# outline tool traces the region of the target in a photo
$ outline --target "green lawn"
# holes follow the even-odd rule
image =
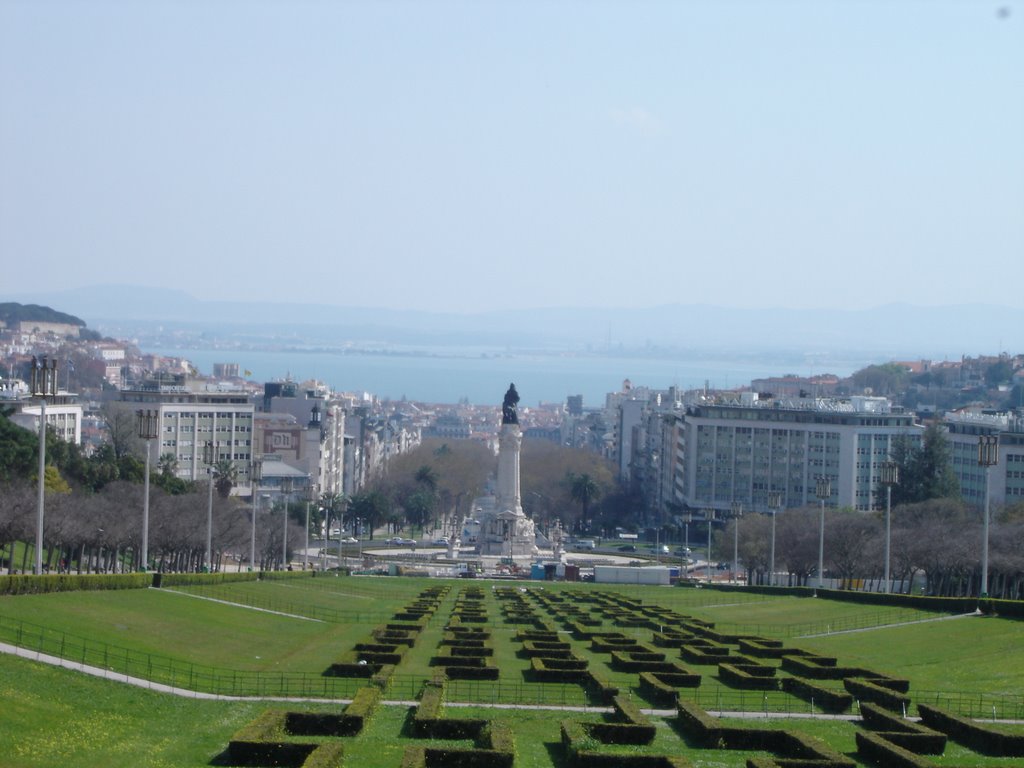
[[[838,657],[845,664],[865,667],[912,680],[912,690],[985,692],[1020,695],[1024,689],[1024,622],[990,617],[970,617],[797,640],[792,643],[819,653]]]
[[[316,681],[325,668],[427,589],[446,585],[450,591],[399,666],[387,699],[412,700],[434,669],[430,664],[460,593],[481,588],[500,681],[452,681],[448,701],[586,704],[582,688],[529,682],[523,674],[530,662],[518,656],[517,625],[503,620],[503,601],[490,582],[441,581],[430,579],[316,577],[283,581],[243,582],[182,590],[196,595],[308,616],[337,612],[335,620],[314,622],[156,589],[0,597],[0,638],[21,620],[92,642],[228,670],[260,672],[269,679],[278,673],[303,672]],[[598,592],[619,594],[711,621],[722,630],[742,624],[777,627],[786,644],[837,657],[843,666],[861,666],[911,681],[911,699],[931,690],[1020,695],[1024,687],[1024,623],[995,618],[960,618],[892,627],[889,622],[938,616],[807,598],[769,598],[700,590],[533,583],[522,587],[572,593],[574,605],[598,609],[588,598]],[[0,655],[0,694],[9,705],[0,710],[0,744],[14,745],[0,753],[0,764],[18,766],[48,766],[67,762],[79,766],[205,766],[226,747],[229,736],[267,707],[308,708],[309,704],[203,702],[144,691]],[[468,709],[448,707],[449,717],[500,717],[513,721],[519,766],[564,766],[558,723],[561,719],[600,719],[600,713],[569,713],[546,710],[494,710],[478,706]],[[361,736],[346,740],[346,765],[397,768],[406,745],[418,743],[406,731],[408,707],[382,707]],[[806,712],[810,705],[785,693],[740,692],[719,682],[716,666],[693,666],[703,677],[701,687],[687,692],[706,708]],[[696,766],[742,767],[750,753],[690,750],[668,720],[659,720],[655,743],[638,751],[685,753]],[[740,722],[804,731],[851,755],[857,726],[844,722],[771,719]],[[610,669],[610,655],[591,651],[588,642],[563,634],[575,652],[629,695],[638,697],[638,676]],[[1000,763],[951,744],[944,758],[934,763],[984,767]],[[844,624],[871,627],[863,631],[798,638],[788,637],[797,627]],[[617,627],[608,619],[604,627],[649,643],[651,629]],[[530,597],[527,603],[541,619],[554,624],[558,616]]]

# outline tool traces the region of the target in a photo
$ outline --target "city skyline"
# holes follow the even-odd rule
[[[998,8],[972,3],[646,3],[490,5],[446,2],[369,4],[7,3],[0,3],[0,249],[6,260],[5,292],[16,296],[120,281],[183,290],[201,300],[288,301],[461,313],[553,307],[650,307],[692,300],[724,307],[863,309],[893,303],[1018,305],[1024,250],[1024,97],[1024,28],[1015,3]]]

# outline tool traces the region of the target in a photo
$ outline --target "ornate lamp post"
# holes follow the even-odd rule
[[[738,582],[738,523],[743,514],[743,503],[735,500],[732,504],[732,511],[734,534],[733,580]]]
[[[250,479],[252,488],[252,518],[250,548],[250,571],[255,569],[255,552],[256,530],[256,523],[258,507],[258,494],[260,481],[262,480],[262,457],[253,456],[250,475]]]
[[[819,476],[816,480],[816,496],[820,501],[819,549],[817,587],[822,589],[823,583],[823,562],[824,540],[825,510],[825,502],[831,495],[831,484],[827,477]]]
[[[978,466],[985,469],[985,485],[983,519],[983,543],[981,567],[981,574],[980,597],[984,598],[988,597],[988,565],[989,543],[990,507],[990,480],[991,468],[998,464],[999,442],[998,435],[980,435],[978,445]]]
[[[780,491],[770,491],[768,495],[768,504],[771,514],[771,534],[770,557],[769,586],[774,586],[775,570],[775,545],[776,521],[777,513],[781,505],[782,498]]]
[[[144,571],[148,570],[148,547],[151,457],[152,441],[159,436],[159,412],[155,410],[137,410],[137,421],[138,437],[146,441],[143,517],[142,522],[142,535],[140,565],[140,570]]]
[[[891,593],[891,578],[890,574],[891,552],[891,503],[892,487],[899,482],[899,465],[891,460],[882,463],[880,480],[886,489],[885,545],[884,554],[884,593]]]
[[[40,408],[39,431],[39,459],[38,482],[37,520],[35,547],[35,561],[34,572],[38,575],[42,574],[42,564],[45,496],[45,458],[46,436],[46,404],[48,400],[54,400],[57,395],[57,362],[55,358],[48,362],[45,356],[40,359],[32,357],[31,380],[31,395],[39,400]]]

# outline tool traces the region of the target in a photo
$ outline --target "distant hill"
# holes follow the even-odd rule
[[[0,322],[9,327],[24,322],[53,323],[86,327],[86,322],[75,316],[55,310],[49,307],[36,304],[23,304],[12,302],[0,303]]]

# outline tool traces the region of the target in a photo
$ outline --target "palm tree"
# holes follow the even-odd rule
[[[436,491],[439,483],[439,477],[437,471],[432,467],[428,465],[422,465],[417,471],[415,475],[415,481],[419,484],[424,486],[431,492]]]
[[[157,465],[160,475],[165,478],[169,478],[175,476],[178,466],[178,462],[174,453],[167,452],[159,456]]]
[[[567,479],[569,483],[571,500],[581,505],[581,523],[583,528],[588,527],[588,513],[590,506],[601,494],[601,489],[593,478],[587,473],[576,475],[568,472]]]
[[[227,498],[237,481],[238,475],[238,471],[237,467],[231,459],[223,458],[217,461],[212,467],[212,471],[217,492],[223,498]]]

